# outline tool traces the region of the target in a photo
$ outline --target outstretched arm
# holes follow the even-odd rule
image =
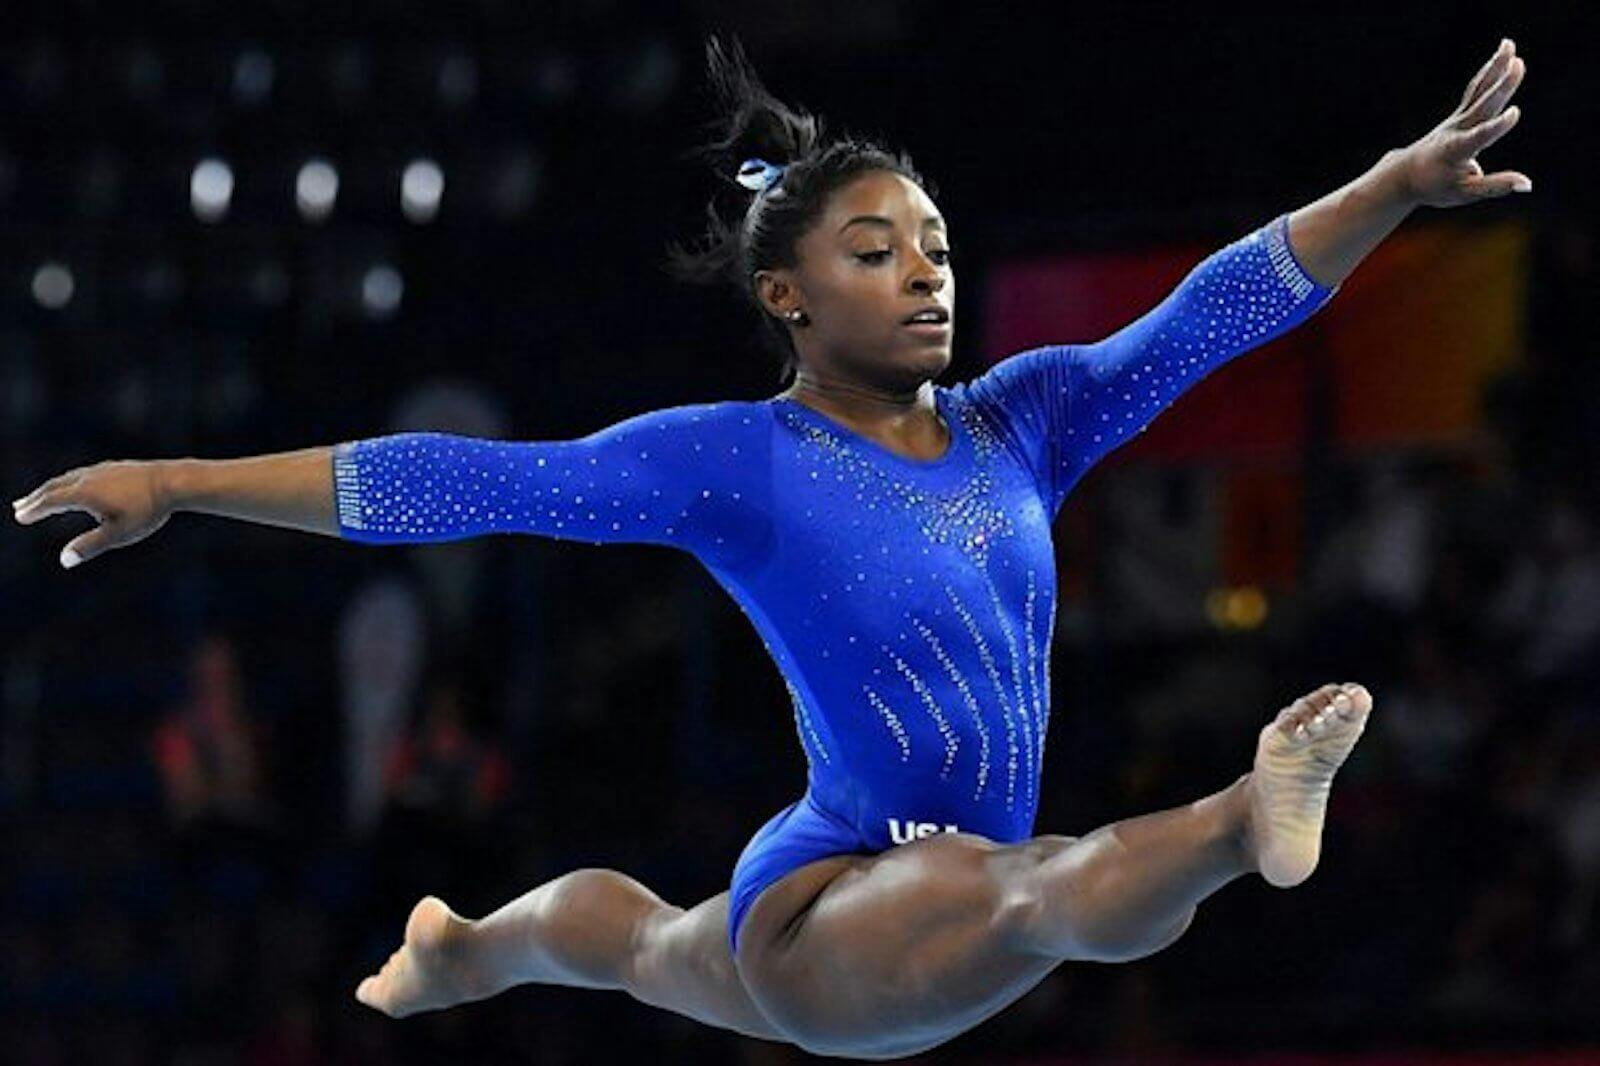
[[[754,404],[730,401],[653,410],[574,441],[499,441],[439,433],[406,433],[339,444],[333,449],[332,464],[340,537],[368,543],[411,543],[456,540],[494,532],[527,533],[594,543],[625,542],[671,545],[688,550],[708,561],[726,562],[764,546],[770,527],[762,478],[768,469],[761,451],[771,440]]]
[[[291,452],[228,460],[178,459],[156,464],[172,511],[188,511],[261,523],[338,537],[331,467],[332,446],[319,446]]]
[[[333,449],[327,446],[234,460],[194,460],[105,461],[59,474],[13,502],[15,521],[28,526],[52,515],[77,511],[93,516],[98,526],[70,541],[60,553],[61,566],[69,569],[112,549],[138,543],[163,527],[175,511],[188,510],[338,536],[330,462]]]
[[[298,529],[370,544],[451,541],[493,533],[528,533],[595,543],[651,543],[679,547],[710,563],[731,565],[759,552],[769,542],[770,524],[762,449],[771,441],[751,404],[730,401],[662,409],[637,416],[573,441],[504,441],[428,432],[401,433],[291,452],[231,460],[118,461],[80,468],[55,477],[14,504],[17,520],[25,525],[67,510],[89,512],[101,525],[71,541],[61,557],[64,567],[143,539],[163,526],[173,512],[186,510]]]
[[[1354,269],[1416,206],[1451,207],[1532,189],[1531,179],[1518,171],[1502,171],[1486,177],[1475,156],[1505,135],[1520,118],[1520,108],[1505,106],[1525,76],[1525,62],[1515,54],[1515,45],[1507,38],[1469,84],[1457,109],[1424,137],[1405,148],[1387,152],[1373,168],[1354,181],[1289,215],[1289,241],[1297,257],[1317,284],[1336,288]]]

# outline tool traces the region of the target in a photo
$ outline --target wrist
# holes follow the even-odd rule
[[[1412,175],[1409,149],[1391,149],[1385,153],[1369,172],[1373,189],[1377,198],[1393,206],[1410,209],[1420,205],[1421,200],[1417,193]]]
[[[197,490],[196,481],[198,470],[198,461],[191,459],[159,460],[155,465],[155,481],[160,500],[168,511],[187,510],[195,498]]]

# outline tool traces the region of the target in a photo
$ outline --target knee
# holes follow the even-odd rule
[[[612,870],[588,868],[570,872],[547,884],[540,894],[535,913],[538,940],[550,963],[570,983],[594,987],[625,988],[633,981],[640,958],[650,954],[649,944],[659,938],[652,935],[666,919],[679,912],[629,876]]]

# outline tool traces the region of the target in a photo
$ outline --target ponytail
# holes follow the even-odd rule
[[[706,205],[706,228],[694,246],[669,245],[667,269],[676,279],[696,284],[732,284],[763,323],[763,343],[781,360],[780,385],[795,371],[797,356],[787,327],[761,304],[753,277],[760,270],[797,266],[796,244],[824,211],[829,195],[851,178],[866,171],[883,170],[900,174],[935,195],[904,152],[892,153],[870,141],[851,136],[828,138],[822,118],[783,103],[765,88],[736,37],[728,50],[713,34],[706,46],[708,79],[717,98],[718,114],[707,126],[713,138],[685,154],[709,164],[721,188]],[[767,188],[749,189],[735,180],[741,165],[753,158],[783,169],[781,177]]]

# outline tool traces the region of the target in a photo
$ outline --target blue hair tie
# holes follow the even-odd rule
[[[758,193],[769,190],[780,181],[788,168],[787,164],[779,166],[771,164],[759,158],[750,158],[743,162],[735,180],[742,186]]]

